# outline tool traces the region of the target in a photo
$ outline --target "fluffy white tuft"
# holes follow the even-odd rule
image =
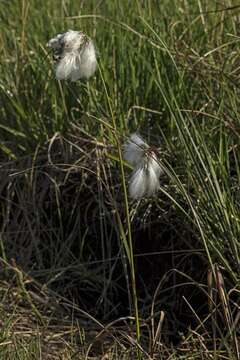
[[[68,32],[64,33],[61,41],[64,43],[65,51],[67,52],[78,51],[80,47],[84,42],[84,38],[85,36],[82,32],[78,31],[68,30]]]
[[[127,141],[123,146],[123,158],[133,166],[137,165],[142,160],[144,153],[145,150],[149,147],[144,141],[138,134],[134,133],[130,137]]]
[[[148,196],[152,196],[159,188],[159,174],[156,172],[154,167],[149,164],[148,166],[147,173],[147,178],[146,195]]]
[[[147,177],[146,173],[144,169],[140,167],[133,171],[132,175],[129,182],[129,193],[131,198],[134,199],[138,199],[142,198],[146,194],[147,184]]]
[[[61,48],[61,39],[62,39],[64,35],[63,34],[59,34],[54,38],[53,38],[48,42],[47,46],[53,49],[53,50]]]
[[[95,49],[92,40],[87,37],[86,35],[79,31],[69,30],[67,33],[59,34],[48,42],[48,46],[52,49],[55,57],[56,63],[56,78],[59,80],[67,80],[76,81],[83,78],[87,79],[93,75],[96,69],[97,63]]]
[[[129,183],[129,193],[131,198],[134,199],[139,199],[145,196],[149,197],[155,194],[159,188],[159,172],[153,167],[151,163],[145,163],[147,164],[142,164],[134,170],[131,176]]]
[[[129,194],[132,199],[140,199],[145,196],[151,196],[156,193],[159,188],[159,177],[162,173],[162,169],[158,161],[156,153],[141,137],[136,134],[132,134],[130,138],[124,145],[124,159],[130,163],[134,167],[129,183]]]
[[[81,63],[80,67],[81,73],[81,78],[89,78],[93,75],[96,70],[97,64],[95,49],[93,44],[92,41],[89,41],[89,42],[84,48],[81,55]]]
[[[56,79],[59,80],[63,80],[70,79],[71,81],[75,81],[78,79],[79,71],[80,60],[78,55],[74,53],[68,53],[57,63],[56,68]]]
[[[153,169],[153,170],[158,177],[163,173],[163,171],[161,167],[157,158],[157,156],[155,152],[151,151],[149,157],[148,164],[149,168]]]

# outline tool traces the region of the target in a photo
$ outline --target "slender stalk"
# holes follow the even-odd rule
[[[122,153],[121,144],[118,138],[117,133],[117,127],[115,117],[112,108],[108,93],[104,79],[100,66],[99,65],[99,70],[102,81],[103,82],[104,90],[106,94],[110,111],[114,130],[113,134],[116,142],[118,154],[120,162],[120,168],[124,200],[126,218],[127,228],[128,244],[128,248],[126,252],[128,254],[128,259],[130,268],[132,287],[132,298],[134,309],[135,317],[136,333],[137,341],[141,340],[140,339],[140,329],[139,316],[138,305],[136,285],[135,268],[133,249],[132,243],[131,222],[129,212],[128,196],[124,170]]]

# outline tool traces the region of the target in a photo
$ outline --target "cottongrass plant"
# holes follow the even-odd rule
[[[155,194],[159,188],[159,178],[162,172],[162,169],[157,158],[156,149],[148,145],[138,134],[134,133],[130,137],[124,145],[124,159],[128,162],[133,166],[133,171],[129,183],[129,194],[132,199],[140,199],[146,196],[148,197]]]
[[[80,79],[87,79],[91,77],[94,73],[97,65],[96,54],[93,42],[87,35],[80,31],[69,30],[65,33],[59,34],[55,37],[50,40],[47,45],[52,49],[53,53],[54,60],[56,63],[55,72],[56,70],[56,79],[61,80],[69,80],[74,82]]]

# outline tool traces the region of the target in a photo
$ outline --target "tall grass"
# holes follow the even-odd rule
[[[5,264],[2,276],[17,284],[37,318],[42,316],[29,297],[24,281],[20,282],[22,272],[58,295],[63,297],[103,323],[124,317],[125,324],[137,319],[137,343],[131,325],[122,337],[147,356],[154,357],[156,352],[167,359],[168,344],[179,339],[181,345],[172,356],[184,355],[187,348],[196,351],[198,357],[202,345],[206,356],[218,358],[223,350],[231,358],[239,358],[237,342],[240,244],[240,217],[239,192],[240,164],[239,146],[240,128],[238,85],[239,71],[239,48],[238,21],[240,9],[236,1],[226,0],[220,4],[214,1],[110,1],[70,1],[2,0],[0,4],[1,31],[0,35],[1,71],[0,87],[1,229],[1,258]],[[95,77],[88,82],[66,83],[56,81],[46,43],[54,35],[69,29],[81,29],[94,39],[98,53],[99,68]],[[164,170],[158,195],[152,199],[145,199],[139,202],[129,202],[127,194],[128,166],[122,161],[121,144],[132,131],[139,131],[147,140],[160,148],[160,162]],[[19,272],[9,273],[10,260],[14,258]],[[182,325],[183,309],[188,309],[192,317]],[[151,336],[146,335],[145,324],[153,326]],[[197,332],[186,331],[193,321]],[[207,283],[207,270],[213,277]],[[201,342],[203,328],[206,342]],[[182,328],[186,337],[179,335]]]

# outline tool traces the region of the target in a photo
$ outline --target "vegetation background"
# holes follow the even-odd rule
[[[128,0],[0,0],[0,73],[0,168],[1,172],[0,191],[0,359],[7,359],[208,359],[239,359],[240,221],[240,180],[239,49],[240,6],[238,1],[176,0],[150,1]],[[51,56],[46,45],[50,38],[69,29],[82,30],[94,39],[98,55],[99,69],[89,82],[68,83],[55,81]],[[123,187],[131,169],[119,157],[118,150],[129,134],[136,131],[160,150],[160,160],[164,171],[158,196],[136,202],[128,202]],[[139,319],[135,319],[137,304]]]

